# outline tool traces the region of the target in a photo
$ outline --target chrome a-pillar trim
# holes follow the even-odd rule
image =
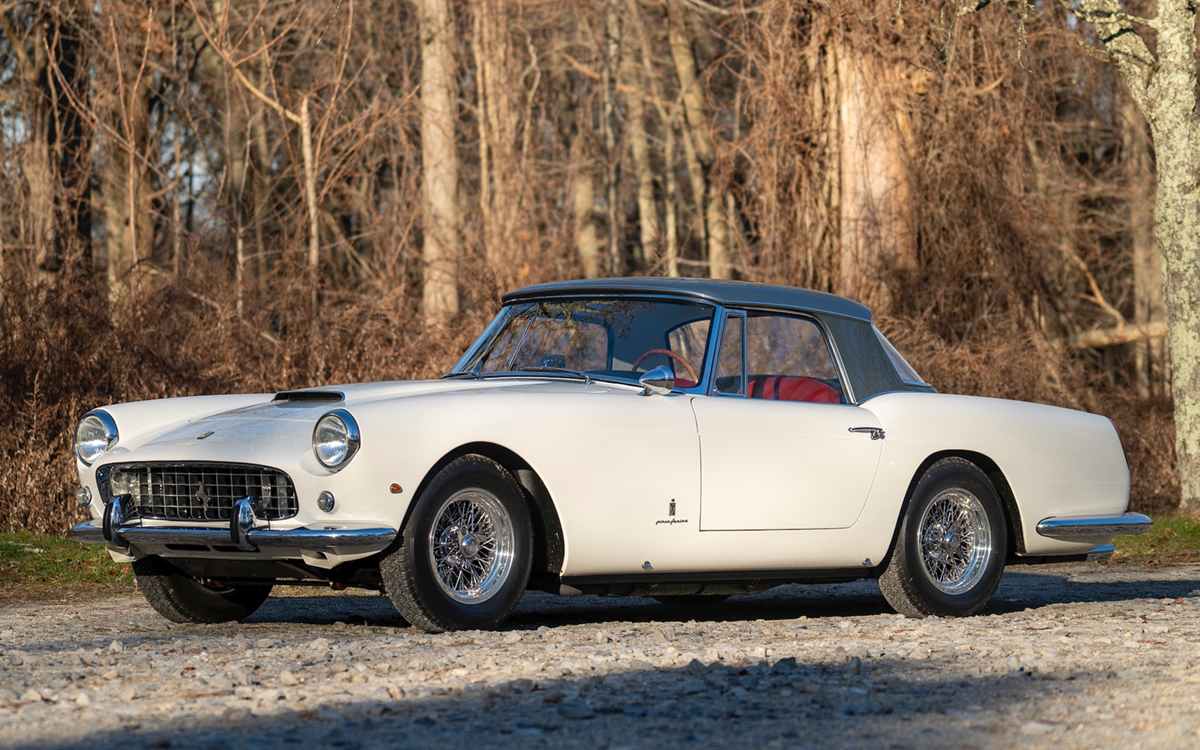
[[[1149,517],[1138,513],[1128,512],[1118,516],[1084,516],[1050,517],[1037,523],[1036,531],[1041,536],[1062,541],[1097,544],[1105,544],[1115,536],[1126,535],[1136,535],[1144,533],[1152,527],[1153,521]]]

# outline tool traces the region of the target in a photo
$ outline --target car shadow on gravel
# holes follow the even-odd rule
[[[844,584],[786,585],[755,595],[734,596],[724,601],[696,604],[664,604],[647,597],[563,597],[529,591],[502,628],[521,630],[581,624],[678,622],[695,621],[723,622],[869,616],[892,613],[874,581],[867,580]],[[1169,579],[1156,578],[1153,568],[1143,572],[1126,568],[1115,570],[1089,566],[1051,566],[1035,568],[1009,568],[984,614],[1002,614],[1053,605],[1185,598],[1200,590],[1200,577],[1195,570],[1181,569],[1185,575]],[[338,622],[398,627],[407,626],[385,597],[333,596],[274,598],[246,622],[253,623],[281,622],[323,624]]]
[[[94,733],[77,742],[12,745],[19,748],[296,748],[487,747],[624,748],[703,747],[909,748],[1009,746],[1022,735],[1052,735],[1071,731],[1069,724],[1039,715],[1039,707],[1052,691],[1096,688],[1092,683],[1115,678],[1114,673],[1076,672],[1043,675],[1012,673],[966,677],[947,669],[882,659],[863,662],[853,658],[841,663],[798,663],[793,659],[737,665],[691,663],[684,667],[540,680],[518,679],[497,685],[451,690],[419,688],[368,701],[339,702],[336,698],[292,700],[281,694],[276,708],[250,703],[205,716],[188,715],[195,702],[182,698],[179,715],[164,722],[130,719],[119,729]]]
[[[721,623],[865,616],[892,614],[873,580],[845,584],[787,585],[756,595],[737,596],[713,604],[667,605],[645,597],[561,597],[539,592],[528,592],[501,629],[523,631],[580,625],[615,623],[678,623],[691,621]],[[1200,588],[1200,566],[1176,569],[1180,574],[1167,580],[1152,568],[1138,571],[1126,566],[1112,570],[1090,566],[1009,569],[983,615],[1012,613],[1041,607],[1103,602],[1140,602],[1193,597]],[[304,625],[409,628],[385,596],[333,594],[271,597],[261,609],[243,623],[207,626],[171,624],[147,610],[118,635],[128,648],[147,642],[206,633],[218,634],[248,631],[266,637],[284,626],[299,627]],[[31,645],[34,651],[78,648],[78,641],[45,640]],[[93,647],[104,648],[117,635],[116,631],[91,643]],[[139,601],[132,606],[139,609],[145,606]]]

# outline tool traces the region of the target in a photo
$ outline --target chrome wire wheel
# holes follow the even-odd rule
[[[971,590],[984,576],[993,545],[991,526],[983,503],[972,493],[960,488],[948,488],[937,494],[927,506],[921,518],[918,534],[921,562],[930,580],[937,589],[948,594],[960,594]]]
[[[438,584],[451,599],[464,604],[479,604],[492,598],[506,582],[513,567],[516,538],[513,522],[507,510],[496,496],[483,489],[472,488],[459,491],[445,500],[435,514],[429,537],[430,560]]]

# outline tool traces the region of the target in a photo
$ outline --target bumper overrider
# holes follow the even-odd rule
[[[345,527],[274,529],[257,526],[261,522],[255,517],[251,497],[235,500],[228,526],[216,527],[147,526],[142,519],[131,517],[131,497],[121,494],[107,501],[102,519],[89,521],[75,526],[69,534],[77,542],[92,544],[105,544],[117,549],[179,546],[186,548],[208,548],[214,551],[271,552],[290,550],[330,551],[384,549],[390,544],[398,533],[396,529],[384,527],[374,528]]]

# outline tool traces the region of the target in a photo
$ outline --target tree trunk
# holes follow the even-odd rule
[[[643,255],[647,266],[653,269],[661,257],[660,247],[661,243],[657,202],[655,198],[655,179],[652,167],[651,149],[646,126],[645,104],[639,93],[645,90],[639,73],[640,68],[629,60],[624,66],[624,82],[636,92],[624,96],[628,115],[629,136],[637,187],[637,198],[639,221],[639,237]]]
[[[309,98],[306,94],[301,101],[300,118],[301,139],[304,176],[305,200],[309,221],[308,239],[309,245],[307,257],[308,283],[310,290],[310,313],[314,321],[318,318],[319,302],[318,284],[319,280],[320,252],[319,208],[317,204],[316,185],[317,160],[312,141],[312,127],[309,105]],[[239,255],[241,251],[239,243]]]
[[[1160,255],[1154,236],[1154,197],[1155,181],[1152,146],[1145,120],[1126,89],[1121,93],[1120,110],[1122,145],[1125,152],[1127,195],[1132,256],[1134,313],[1133,322],[1138,329],[1147,331],[1152,323],[1162,323],[1165,319],[1162,294],[1163,286]],[[1166,377],[1163,371],[1165,342],[1160,338],[1144,337],[1134,343],[1134,384],[1139,398],[1145,400],[1165,392]]]
[[[127,145],[110,141],[101,175],[101,190],[107,229],[107,275],[110,297],[117,300],[136,279],[136,265],[148,259],[153,245],[153,213],[151,176],[145,162],[149,144],[150,87],[148,78],[123,70],[117,74],[125,77],[117,93],[125,92],[126,100],[123,107],[119,102],[110,105],[110,117],[114,130],[121,134]]]
[[[457,273],[459,250],[457,195],[458,157],[455,127],[457,120],[456,66],[454,48],[456,30],[448,0],[417,0],[422,49],[420,94],[421,102],[421,145],[423,180],[423,260],[424,264],[423,309],[426,324],[441,325],[459,312]]]
[[[605,16],[604,83],[603,89],[602,128],[604,140],[606,169],[605,174],[605,199],[608,216],[608,272],[610,276],[621,276],[623,268],[621,255],[622,241],[622,226],[619,193],[621,156],[618,152],[616,129],[616,92],[621,56],[620,0],[609,0]]]
[[[675,171],[676,147],[676,127],[672,122],[667,121],[662,124],[665,131],[664,148],[664,166],[666,195],[665,216],[665,238],[666,272],[668,277],[679,277],[678,212],[679,214],[678,182]]]
[[[842,260],[840,293],[868,304],[878,312],[886,312],[892,297],[886,281],[887,273],[898,268],[911,268],[916,266],[916,248],[911,226],[909,193],[903,161],[906,123],[905,105],[889,69],[870,52],[861,52],[842,41],[837,44],[840,114],[840,216]]]
[[[586,136],[581,132],[575,138],[571,148],[573,213],[574,217],[574,237],[577,251],[585,278],[597,278],[600,274],[599,241],[597,237],[595,215],[594,177],[589,170],[589,161],[586,155]]]
[[[91,215],[89,190],[91,130],[77,106],[87,104],[89,84],[84,25],[90,17],[90,8],[76,1],[37,11],[30,27],[28,44],[9,19],[6,11],[0,13],[0,25],[9,42],[25,85],[25,140],[21,161],[30,200],[22,210],[29,223],[20,241],[32,249],[33,266],[43,271],[58,271],[66,261],[82,270],[91,265]]]
[[[712,170],[716,156],[715,148],[710,134],[703,88],[698,76],[692,36],[688,27],[688,10],[683,0],[667,0],[666,5],[669,23],[668,38],[671,55],[679,82],[686,130],[685,155],[690,147],[694,152],[695,165],[689,163],[689,171],[700,220],[704,226],[704,239],[708,257],[710,278],[731,278],[732,272],[729,255],[728,227],[721,190],[712,184]]]
[[[1091,23],[1133,98],[1151,126],[1157,169],[1156,208],[1156,237],[1161,256],[1163,279],[1163,297],[1169,331],[1172,388],[1176,434],[1176,457],[1181,483],[1180,511],[1193,515],[1200,514],[1200,125],[1195,114],[1197,75],[1196,40],[1196,15],[1192,0],[1158,0],[1154,24],[1156,49],[1153,53],[1122,15],[1119,0],[1081,0],[1080,17]]]

